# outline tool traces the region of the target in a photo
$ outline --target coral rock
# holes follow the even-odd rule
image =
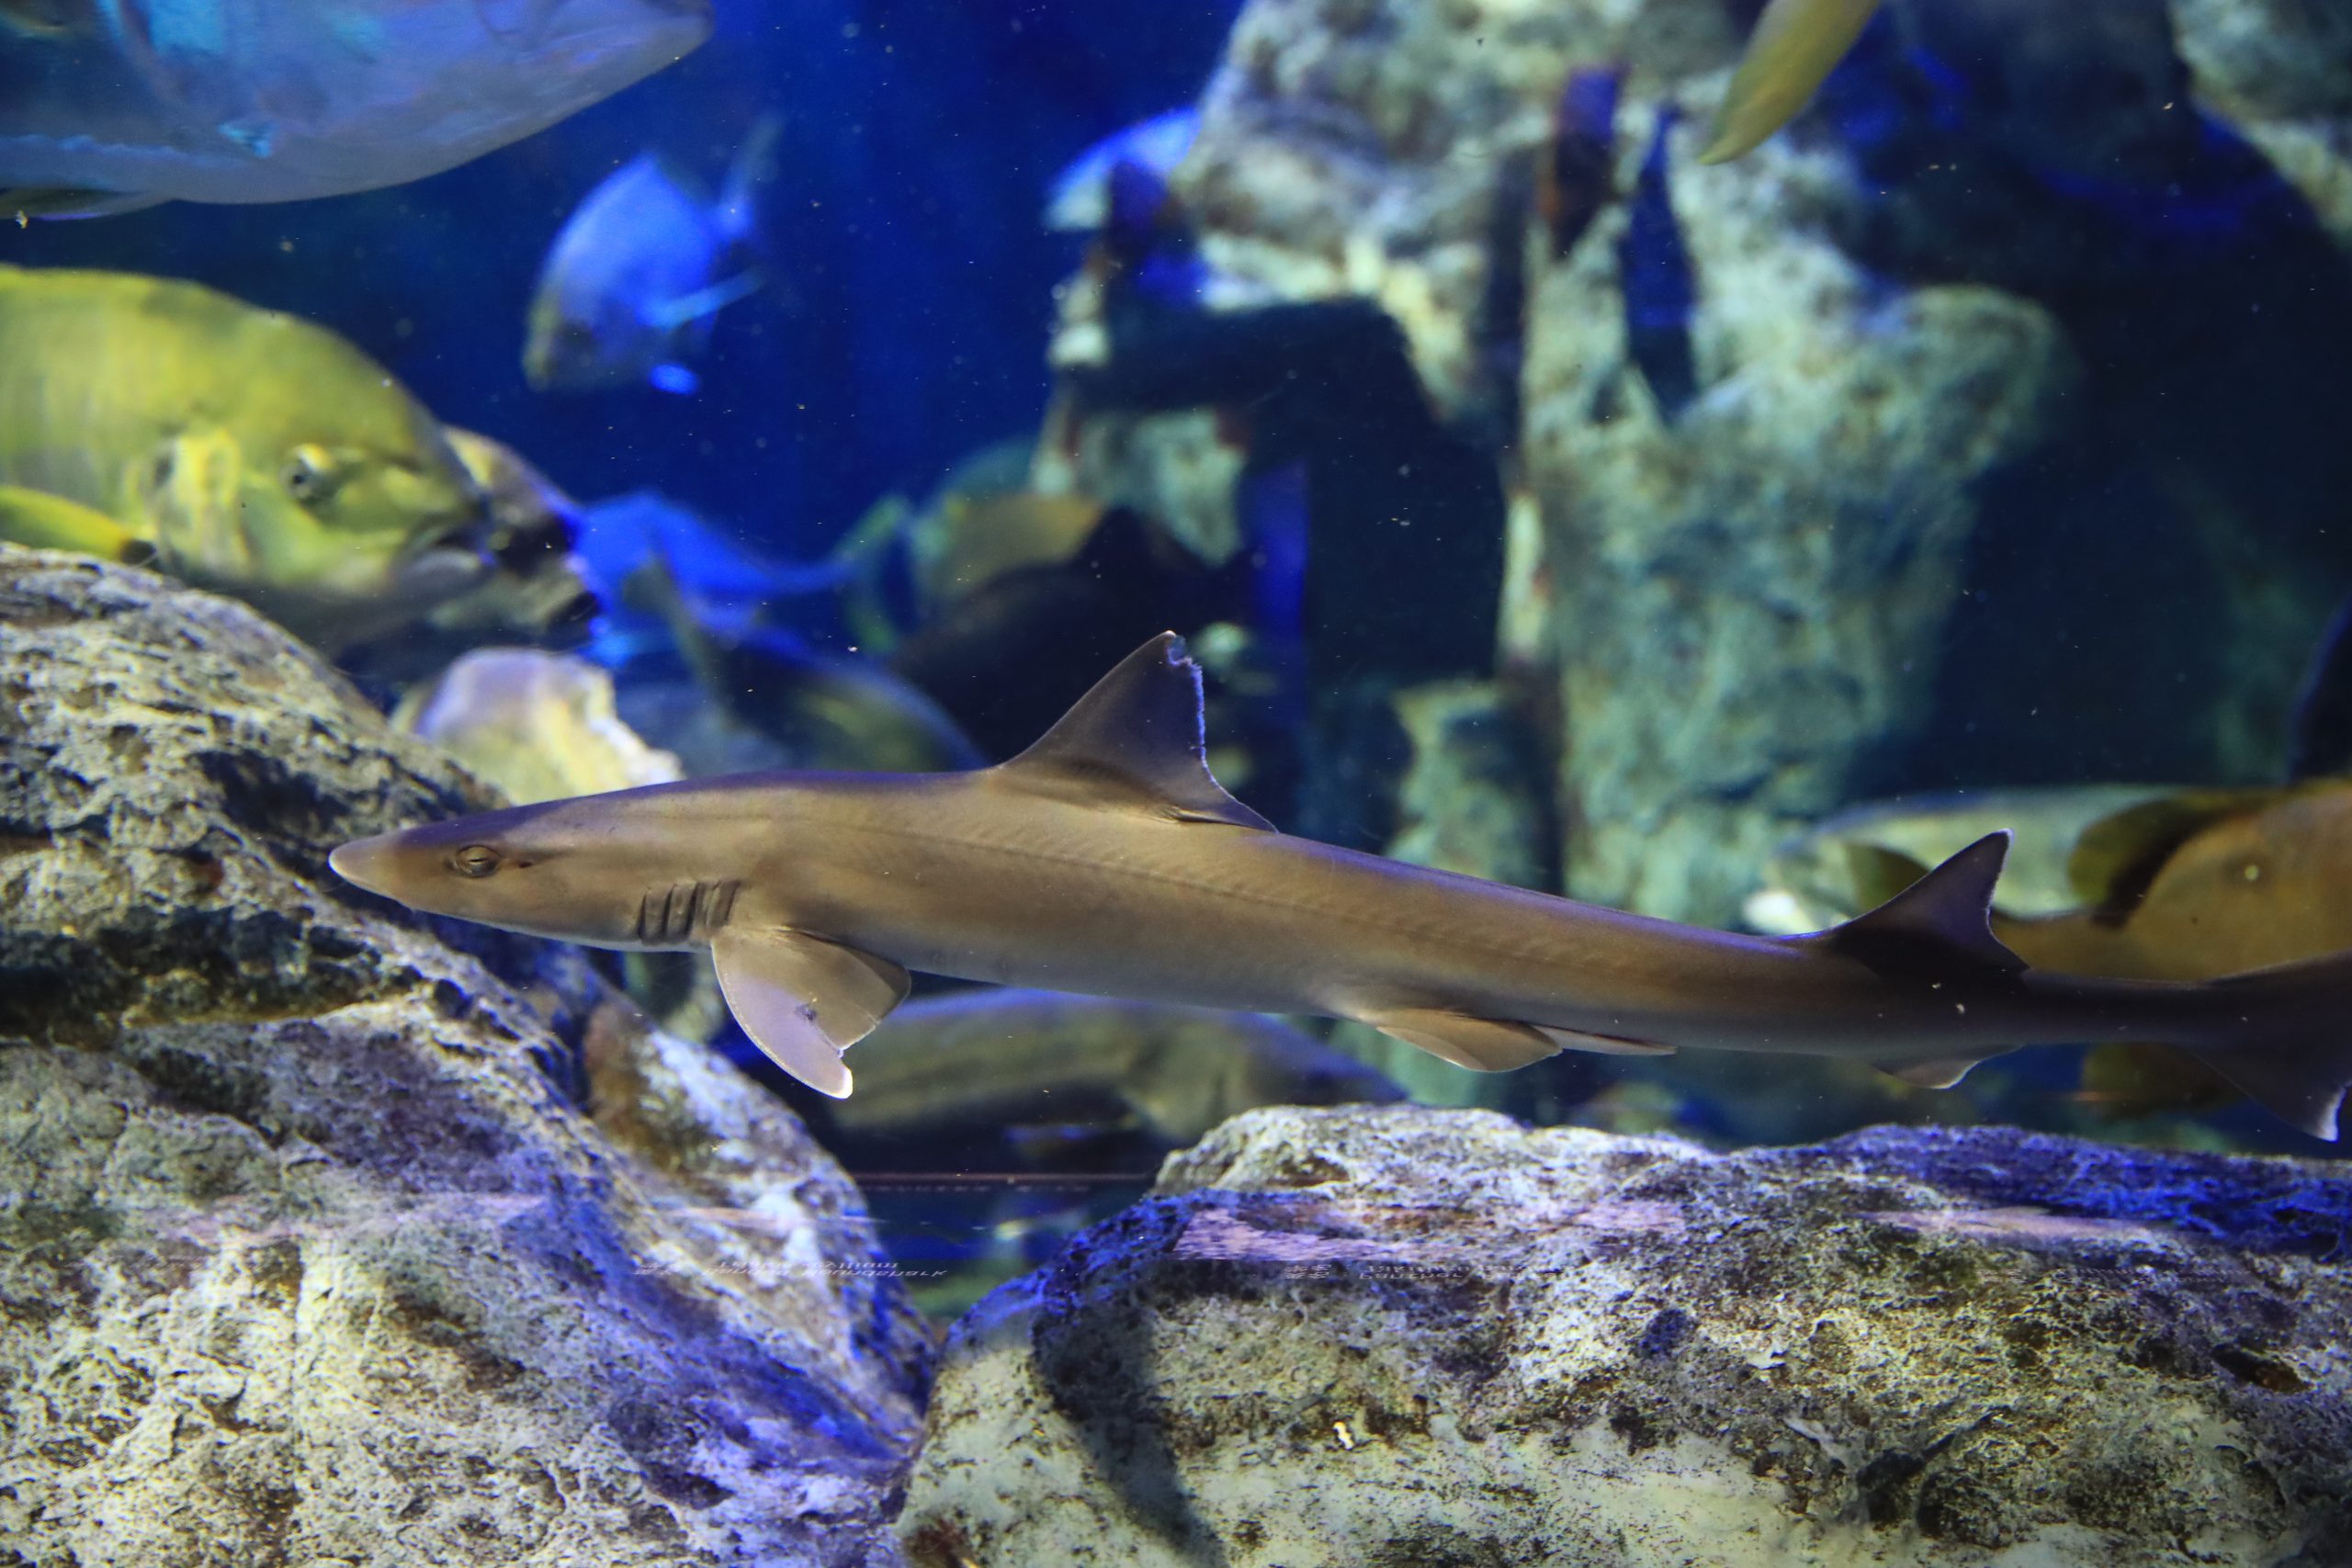
[[[727,1068],[617,1014],[577,950],[425,921],[339,884],[323,858],[343,839],[489,804],[455,766],[389,728],[320,661],[245,608],[147,575],[62,556],[0,548],[0,1427],[11,1435],[0,1527],[12,1562],[884,1563],[897,1557],[882,1521],[914,1435],[927,1345],[903,1294],[884,1272],[854,1190],[790,1117]]]
[[[1818,1147],[1716,1155],[1674,1140],[1528,1128],[1489,1112],[1398,1108],[1251,1111],[1163,1167],[1156,1198],[1076,1239],[1056,1263],[983,1301],[951,1338],[900,1529],[916,1561],[1162,1564],[1544,1563],[1568,1568],[1870,1563],[1890,1565],[2305,1563],[2352,1562],[2351,1176],[2319,1162],[2152,1154],[2003,1131],[1870,1131]]]

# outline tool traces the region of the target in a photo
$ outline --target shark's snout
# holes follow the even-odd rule
[[[328,857],[329,868],[346,881],[370,892],[388,896],[393,843],[398,834],[384,834],[350,841],[333,851]]]

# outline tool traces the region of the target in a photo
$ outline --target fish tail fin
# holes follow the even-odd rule
[[[2335,1142],[2342,1135],[2341,1111],[2352,1080],[2352,952],[2250,972],[2211,982],[2205,989],[2223,1009],[2210,1041],[2186,1044],[2189,1052],[2264,1107],[2314,1137]]]
[[[892,492],[876,501],[827,556],[825,565],[842,582],[842,613],[860,647],[876,656],[887,656],[900,639],[899,618],[892,613],[893,576],[904,579],[906,535],[913,520],[914,505],[902,495]]]
[[[755,251],[759,250],[758,197],[761,187],[773,181],[779,172],[777,152],[784,128],[783,116],[773,112],[763,115],[753,125],[730,166],[721,196],[720,210],[730,239]]]

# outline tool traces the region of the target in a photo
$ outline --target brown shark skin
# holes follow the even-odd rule
[[[2110,979],[2033,971],[1992,940],[1987,911],[2007,836],[1982,840],[1874,912],[1823,934],[1782,940],[1702,930],[1403,863],[1272,831],[1215,784],[1202,758],[1197,672],[1168,636],[1131,655],[1029,753],[991,770],[944,774],[776,773],[686,782],[510,809],[364,840],[337,849],[331,863],[348,880],[420,909],[617,949],[716,946],[730,1004],[762,1048],[829,1095],[851,1092],[840,1055],[905,996],[905,971],[1140,1000],[1359,1019],[1467,1066],[1514,1068],[1567,1045],[1600,1050],[1691,1047],[1853,1056],[1930,1084],[1951,1084],[1976,1061],[2025,1045],[2163,1040],[2192,1050],[2306,1131],[2332,1138],[2351,1063],[2352,959],[2340,958],[2201,985]]]
[[[695,945],[639,939],[636,911],[676,884],[741,880],[728,923],[803,931],[921,971],[963,979],[1209,1007],[1360,1018],[1419,1007],[1665,1045],[1858,1055],[1892,1065],[1997,1053],[2026,1044],[2180,1035],[2190,989],[2018,973],[1895,977],[1820,945],[1689,928],[1253,829],[1172,818],[1125,802],[1092,806],[1030,790],[1012,768],[945,775],[754,774],[662,785],[495,813],[418,830],[452,848],[514,834],[629,847],[638,868],[536,921],[530,910],[455,908],[467,885],[452,885],[438,911],[614,948]],[[337,864],[365,886],[372,880],[356,855]]]

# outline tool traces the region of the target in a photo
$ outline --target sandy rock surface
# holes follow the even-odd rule
[[[927,1344],[903,1294],[885,1274],[857,1194],[790,1116],[726,1067],[619,1011],[578,951],[419,919],[340,884],[323,858],[343,839],[493,802],[427,746],[392,732],[336,675],[249,610],[152,576],[59,556],[0,548],[0,1539],[24,1564],[891,1562],[884,1520],[916,1428]]]
[[[2326,1564],[2352,1561],[2352,1177],[2325,1163],[2148,1154],[2003,1131],[1871,1131],[1816,1147],[1719,1156],[1677,1141],[1529,1128],[1491,1113],[1403,1108],[1252,1111],[1164,1167],[1155,1198],[1078,1238],[1057,1262],[981,1303],[951,1339],[901,1530],[918,1563],[1550,1564],[1564,1568],[1964,1565]]]

